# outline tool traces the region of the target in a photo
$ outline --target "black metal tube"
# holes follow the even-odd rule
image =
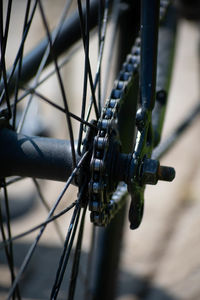
[[[40,137],[31,137],[24,135],[15,133],[14,131],[5,128],[0,130],[0,158],[1,162],[0,173],[0,177],[15,176],[38,178],[61,181],[66,181],[71,174],[72,170],[72,160],[71,149],[69,141]],[[77,155],[77,162],[80,158]]]
[[[152,123],[154,134],[154,147],[157,146],[160,141],[164,120],[167,102],[169,86],[170,86],[170,82],[172,70],[173,61],[175,49],[176,33],[177,18],[176,11],[174,6],[170,6],[168,9],[167,15],[159,30],[158,49],[157,69],[156,92],[156,99],[154,108],[152,114]]]
[[[155,159],[159,159],[165,155],[174,145],[175,143],[179,141],[180,138],[186,130],[190,127],[200,114],[200,105],[198,102],[195,106],[182,122],[177,126],[170,136],[163,141],[157,148],[155,148],[152,154],[152,158]]]
[[[142,104],[145,109],[152,110],[154,106],[155,100],[155,95],[156,73],[157,52],[158,30],[159,20],[159,16],[160,0],[142,0],[141,3],[141,63],[140,84]]]
[[[120,256],[121,244],[123,236],[123,228],[125,220],[126,209],[126,205],[124,205],[115,217],[111,222],[106,228],[98,228],[98,242],[96,246],[98,253],[97,263],[96,267],[98,271],[95,279],[95,284],[93,292],[93,296],[92,300],[114,300],[116,297],[116,293],[118,276],[118,272]]]

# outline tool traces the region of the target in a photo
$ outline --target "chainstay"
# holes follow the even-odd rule
[[[117,118],[120,107],[127,95],[134,79],[137,75],[139,71],[140,59],[140,48],[141,42],[140,37],[137,37],[133,46],[130,54],[128,54],[125,62],[122,68],[111,92],[110,96],[107,100],[101,114],[98,124],[98,131],[93,143],[93,151],[90,165],[91,173],[91,179],[89,183],[89,208],[91,212],[91,220],[95,225],[102,226],[106,226],[124,204],[127,192],[127,187],[125,183],[121,182],[112,188],[117,190],[113,193],[112,189],[110,191],[109,182],[109,177],[106,166],[106,161],[109,147],[111,146],[112,141],[118,137]],[[160,22],[163,20],[166,14],[170,1],[166,0],[160,1]],[[120,149],[119,143],[114,145]]]

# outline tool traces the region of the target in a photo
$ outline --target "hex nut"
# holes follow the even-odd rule
[[[158,160],[149,159],[145,159],[143,162],[141,174],[141,183],[144,184],[149,184],[153,185],[157,184],[158,178],[158,170],[160,165]]]

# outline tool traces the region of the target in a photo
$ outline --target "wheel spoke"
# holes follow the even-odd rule
[[[101,33],[99,49],[99,53],[98,57],[97,68],[95,76],[94,85],[94,91],[96,91],[97,86],[99,82],[101,66],[103,55],[104,46],[105,42],[106,31],[108,22],[108,16],[109,0],[106,0],[104,9],[103,18],[102,27],[100,31]],[[86,119],[87,120],[88,120],[90,115],[91,109],[92,98],[91,100],[90,98],[90,103],[87,114]],[[101,105],[99,102],[100,106],[99,108],[101,111]]]
[[[103,107],[105,100],[107,92],[110,75],[112,69],[111,65],[113,61],[113,48],[116,42],[117,29],[118,25],[119,16],[120,10],[120,0],[115,0],[112,6],[113,9],[112,10],[111,21],[112,19],[111,28],[111,36],[109,40],[108,55],[106,61],[106,65],[105,74],[103,82],[103,88],[101,100],[101,107]]]
[[[82,120],[85,116],[86,99],[87,95],[87,84],[88,80],[89,64],[89,21],[89,3],[87,0],[86,5],[86,11],[85,30],[85,36],[84,33],[84,28],[82,28],[82,34],[84,39],[85,57],[84,77],[83,88],[82,104],[81,115]],[[81,152],[80,147],[81,147],[83,131],[83,124],[80,124],[80,126],[78,142],[77,150],[80,155]],[[79,0],[79,14],[81,14],[81,4]],[[83,27],[83,20],[81,23]]]
[[[34,83],[33,86],[37,86],[40,76],[45,66],[49,56],[52,51],[52,47],[53,47],[57,37],[59,34],[61,30],[66,17],[69,11],[70,7],[72,3],[72,0],[68,0],[66,4],[62,15],[59,23],[55,31],[53,36],[50,39],[49,29],[47,34],[48,36],[49,42],[43,55],[37,71],[34,79]],[[33,93],[32,93],[27,103],[22,116],[19,123],[17,131],[19,134],[21,131],[26,117],[33,98]],[[44,24],[46,24],[46,31],[47,29],[47,20],[46,20],[43,8],[41,14]],[[40,5],[40,12],[41,10],[41,4],[39,1]],[[55,68],[55,71],[56,73],[58,68]]]
[[[24,49],[24,44],[23,44],[20,55],[18,65],[17,74],[15,90],[14,102],[13,113],[13,122],[12,126],[14,130],[16,125],[16,121],[17,105],[18,94],[19,90],[20,78],[21,74],[22,64]],[[28,23],[28,18],[30,10],[31,0],[28,0],[26,8],[25,16],[24,21],[24,23],[22,36],[22,38],[24,34]]]
[[[41,227],[40,231],[28,251],[21,266],[15,279],[9,292],[8,297],[7,299],[11,299],[12,296],[15,291],[18,284],[20,280],[22,275],[27,267],[32,256],[41,237],[44,231],[49,220],[53,215],[57,207],[61,201],[65,193],[69,186],[82,164],[84,162],[88,155],[88,152],[85,152],[85,153],[77,165],[77,166],[73,171],[70,177],[69,177],[63,190],[60,194],[54,205],[51,209],[46,219],[46,223]]]
[[[4,241],[0,243],[0,249],[5,247],[5,245],[8,245],[14,241],[22,238],[45,226],[50,223],[55,221],[57,219],[64,215],[76,206],[77,201],[74,202],[66,208],[59,212],[60,213],[55,214],[47,220],[35,226],[28,230],[23,232],[20,234],[13,236],[9,239],[8,239],[2,240]]]
[[[31,88],[26,90],[27,92],[35,94],[37,96],[42,100],[43,100],[50,105],[60,111],[66,114],[66,113],[65,109],[60,106],[51,100],[49,99],[45,96]],[[81,118],[69,111],[68,114],[69,112],[70,117],[71,117],[76,120],[85,125],[92,128],[97,128],[94,125],[88,122]]]
[[[75,236],[79,220],[81,207],[80,204],[80,195],[71,219],[70,225],[69,225],[67,234],[64,245],[63,250],[58,267],[55,280],[54,283],[51,293],[51,299],[56,299],[58,295],[63,278],[68,262]]]
[[[35,93],[36,89],[40,86],[56,73],[55,67],[53,70],[52,70],[39,81],[35,84],[31,85],[29,88],[21,87],[21,89],[25,91],[22,95],[18,97],[17,102],[17,103],[21,102],[24,98],[33,93]],[[66,65],[70,60],[75,53],[80,49],[80,45],[79,45],[75,47],[70,52],[61,62],[58,66],[59,68],[60,69]]]
[[[53,48],[52,40],[50,34],[50,33],[47,22],[44,12],[42,4],[40,0],[39,1],[39,5],[43,23],[46,31],[49,42],[50,47],[51,51],[50,52],[52,56],[56,70],[56,72],[59,84],[60,84],[60,90],[62,95],[63,103],[65,108],[66,114],[66,120],[67,122],[70,139],[72,155],[73,164],[73,168],[77,167],[76,166],[76,157],[74,143],[74,139],[71,121],[68,107],[67,100],[63,83],[60,72],[59,70],[56,56],[54,55]]]
[[[96,117],[98,120],[99,114],[100,113],[98,110],[97,101],[96,99],[94,86],[93,81],[92,74],[89,57],[89,51],[90,50],[86,51],[86,46],[88,42],[89,36],[89,32],[87,35],[87,27],[85,27],[84,23],[84,19],[83,14],[82,5],[80,0],[77,0],[79,12],[80,20],[81,31],[84,49],[87,62],[88,77],[89,79],[90,86],[92,97],[91,95],[92,103],[94,106]],[[87,0],[86,3],[86,14],[87,18],[89,17],[90,9],[90,1]],[[87,19],[86,20],[87,22]],[[89,19],[88,20],[89,22]]]
[[[4,55],[5,53],[6,46],[7,44],[8,34],[10,22],[11,11],[12,7],[12,0],[9,0],[8,4],[7,5],[7,12],[6,17],[5,28],[4,37],[3,50]]]
[[[83,236],[84,226],[85,222],[85,218],[87,206],[85,206],[83,211],[80,226],[78,236],[76,244],[75,252],[74,256],[70,282],[68,295],[68,299],[73,300],[77,281],[77,279],[79,268],[81,253],[82,242]]]
[[[99,52],[97,66],[94,83],[93,83],[91,87],[91,70],[89,60],[89,36],[88,25],[89,19],[87,16],[85,21],[86,25],[84,27],[84,20],[83,20],[81,3],[82,2],[78,1],[79,7],[80,21],[82,30],[82,34],[85,52],[85,66],[84,87],[82,105],[82,111],[81,115],[83,119],[85,115],[86,98],[87,88],[87,76],[89,76],[90,83],[92,95],[90,99],[90,101],[85,120],[88,121],[91,113],[92,106],[94,103],[95,112],[97,111],[96,107],[97,103],[95,94],[97,86],[100,81],[100,77],[101,65],[103,54],[105,39],[106,32],[108,20],[108,14],[109,0],[105,2],[105,4],[103,16],[103,23],[99,22],[99,34],[102,34],[99,38],[100,42],[99,43]],[[83,126],[81,123],[79,133],[78,145],[77,149],[80,154],[80,148],[82,140],[83,130]],[[87,7],[87,12],[86,16],[90,15],[89,14],[89,3],[88,5],[86,1]],[[100,101],[98,101],[98,110],[100,113],[101,109]],[[99,9],[101,15],[102,6],[102,3],[100,2]],[[84,35],[84,31],[85,29],[85,33]]]
[[[25,31],[22,39],[16,56],[11,70],[9,75],[6,74],[7,81],[7,85],[9,86],[12,78],[16,69],[18,62],[21,56],[21,52],[24,46],[24,44],[26,40],[31,24],[36,10],[37,4],[37,0],[35,0],[35,3],[32,10],[30,18],[27,24],[26,29]],[[0,105],[1,105],[4,99],[5,95],[6,95],[5,90],[3,90],[0,99]]]
[[[50,209],[50,207],[48,203],[43,195],[42,191],[38,182],[34,177],[32,180],[34,184],[37,191],[37,193],[41,202],[48,213],[49,213]],[[55,222],[53,223],[58,236],[62,244],[64,242],[64,238],[60,227],[56,219],[55,218]]]
[[[1,232],[3,239],[3,244],[7,260],[10,271],[11,277],[11,282],[13,283],[15,279],[14,262],[13,245],[12,240],[8,245],[5,243],[6,239],[6,233],[4,229],[2,214],[1,205],[0,206],[0,222]],[[8,197],[7,188],[5,184],[5,180],[4,179],[2,180],[4,195],[5,208],[6,224],[8,238],[10,241],[12,236],[11,232],[10,219],[9,204]],[[22,298],[20,296],[19,286],[17,284],[15,292],[13,295],[13,299],[14,299],[16,295],[18,299]]]
[[[3,22],[3,1],[0,2],[0,20],[1,24],[0,28],[1,32],[0,34],[2,38],[2,49],[1,56],[4,56],[5,54],[6,47],[7,43],[8,33],[10,21],[11,10],[12,6],[12,0],[9,0],[8,4],[7,5],[7,10],[5,26],[5,32],[3,32],[4,27]],[[0,79],[1,77],[1,69],[0,71]]]
[[[5,94],[5,99],[8,111],[8,114],[10,118],[11,116],[11,109],[10,104],[8,91],[8,87],[6,71],[5,52],[6,45],[7,39],[7,32],[9,24],[10,15],[7,15],[6,22],[5,34],[4,36],[3,27],[4,29],[3,20],[3,3],[1,0],[0,7],[1,26],[0,35],[0,46],[1,56],[0,63],[0,67],[2,78],[4,84],[5,90],[4,88]],[[8,7],[10,6],[8,2]]]

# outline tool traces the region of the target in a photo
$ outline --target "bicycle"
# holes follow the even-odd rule
[[[6,222],[1,221],[1,227],[5,254],[11,275],[11,287],[8,293],[8,299],[20,297],[23,281],[22,277],[26,280],[25,270],[42,235],[48,224],[70,210],[74,208],[57,269],[47,295],[41,290],[42,296],[55,299],[63,293],[62,282],[69,282],[69,288],[65,290],[69,300],[74,298],[77,281],[86,212],[88,205],[91,212],[91,220],[94,225],[106,227],[98,229],[98,240],[95,245],[96,229],[93,229],[88,262],[89,268],[85,271],[94,281],[84,278],[86,274],[79,274],[84,286],[86,280],[86,291],[81,292],[78,284],[78,298],[105,299],[114,299],[117,269],[119,257],[125,207],[127,188],[132,197],[129,217],[132,229],[137,228],[142,220],[145,184],[156,184],[158,180],[172,181],[175,175],[173,168],[159,166],[158,158],[169,148],[169,143],[153,150],[159,143],[161,135],[167,101],[168,82],[171,74],[171,61],[174,48],[176,20],[173,10],[168,16],[169,5],[168,1],[142,1],[141,36],[138,35],[140,24],[139,16],[140,2],[116,1],[87,1],[84,9],[81,1],[77,1],[78,5],[78,12],[73,13],[64,24],[65,18],[71,8],[71,1],[67,2],[58,26],[51,34],[42,1],[28,1],[22,31],[22,37],[13,67],[7,71],[5,57],[12,1],[8,2],[5,27],[1,23],[1,76],[1,132],[0,136],[2,164],[1,169],[1,185],[4,193],[6,212]],[[44,199],[37,178],[61,181],[66,183],[57,200],[49,211],[46,221],[20,235],[12,237],[11,232],[7,187],[25,178],[30,176],[43,203]],[[46,137],[30,136],[21,134],[29,107],[33,101],[33,96],[38,98],[65,115],[70,142]],[[60,69],[77,49],[71,46],[82,38],[84,57],[84,82],[81,112],[77,115],[70,111]],[[101,66],[107,22],[110,13],[114,19],[112,45],[115,41],[117,26],[120,26],[119,34],[119,45],[123,45],[116,63],[116,71],[121,70],[106,103],[103,103],[106,93],[101,91],[101,84],[106,85],[108,78],[102,83]],[[24,45],[36,8],[40,13],[46,35],[45,39],[23,58]],[[14,241],[37,229],[39,231],[16,275],[15,273],[13,248]],[[57,104],[36,89],[55,72],[59,83],[63,104]],[[90,30],[97,25],[98,19],[98,51],[97,72],[93,78],[89,55],[89,46]],[[57,207],[61,201],[71,182],[79,188],[77,200],[60,212],[55,213]],[[80,123],[76,146],[72,124],[72,118]],[[70,279],[64,277],[70,254],[73,256]],[[53,62],[55,70],[51,71],[40,79],[42,69],[47,65]],[[17,113],[19,105],[29,96],[20,120]],[[127,37],[124,33],[135,17],[132,35]],[[68,49],[70,54],[58,64],[58,56]],[[199,111],[199,106],[186,122],[184,128],[188,126]],[[163,31],[158,41],[158,33],[159,21]],[[89,101],[86,99],[89,87],[91,95]],[[74,241],[76,241],[75,250],[71,251]],[[156,63],[157,57],[157,43],[158,45],[158,68]],[[108,64],[106,72],[112,67]],[[27,85],[32,77],[33,83]],[[141,64],[141,72],[137,72]],[[110,12],[111,6],[115,12]],[[133,44],[131,53],[127,56]],[[125,60],[123,67],[119,66]],[[140,91],[142,97],[137,97]],[[7,180],[3,178],[13,176]],[[165,53],[165,59],[161,56]]]

